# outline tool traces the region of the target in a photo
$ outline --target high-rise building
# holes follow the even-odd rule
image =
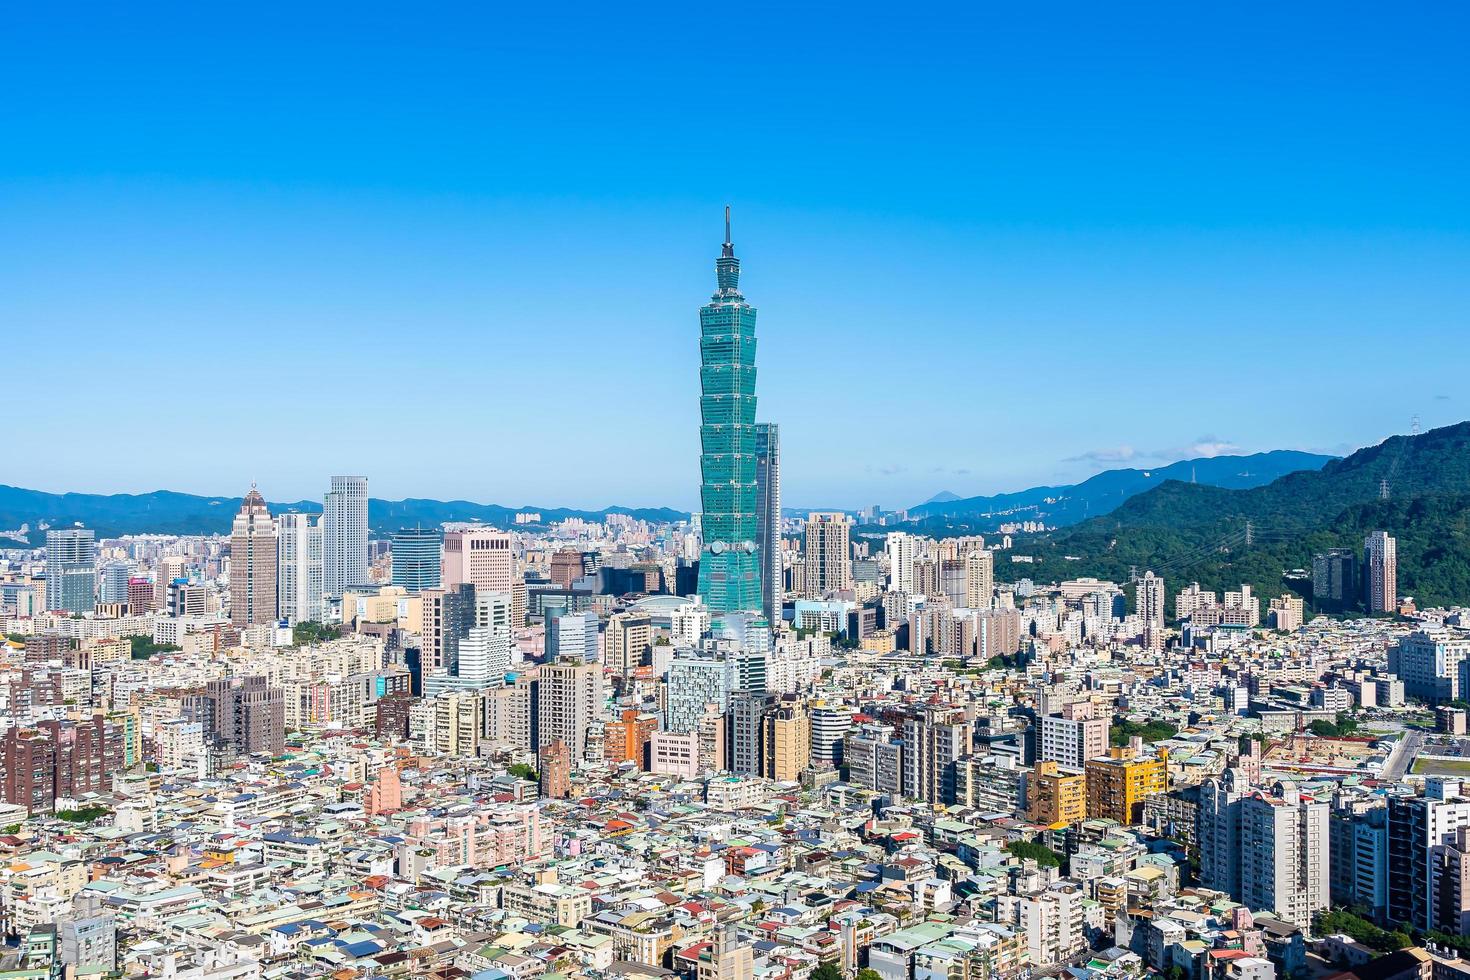
[[[791,696],[776,702],[763,715],[761,729],[763,747],[762,758],[765,778],[785,781],[796,781],[810,764],[811,720],[805,705]]]
[[[889,574],[888,591],[911,595],[916,594],[915,575],[915,563],[919,556],[919,538],[905,532],[889,532],[886,537],[885,546],[888,562]]]
[[[781,619],[784,596],[784,567],[782,554],[780,453],[779,426],[774,423],[756,423],[757,541],[761,567],[761,608],[769,623],[776,624]]]
[[[805,591],[809,597],[820,597],[828,593],[852,589],[850,546],[850,522],[845,514],[817,512],[809,514],[805,534]]]
[[[965,606],[974,609],[987,609],[991,608],[994,586],[994,556],[992,552],[983,548],[976,548],[967,553],[964,560],[966,588]]]
[[[1405,695],[1429,701],[1449,701],[1461,699],[1467,691],[1462,681],[1462,667],[1470,658],[1470,635],[1463,631],[1431,624],[1427,625],[1404,636],[1388,652],[1388,671],[1402,681]]]
[[[403,528],[394,533],[392,540],[392,585],[403,588],[409,595],[416,595],[426,589],[440,588],[441,582],[441,568],[442,536],[439,528]]]
[[[473,585],[463,584],[449,589],[429,589],[421,593],[421,663],[425,673],[439,673],[458,676],[459,644],[476,624],[476,595]]]
[[[477,591],[512,594],[516,573],[516,566],[512,534],[494,528],[449,529],[443,534],[441,569],[441,581],[446,588],[466,583],[473,585]]]
[[[574,763],[586,759],[589,729],[600,720],[603,697],[603,676],[601,664],[594,662],[561,661],[542,665],[540,672],[538,704],[539,738],[541,747],[559,739],[567,745]]]
[[[127,602],[128,590],[128,582],[132,575],[133,567],[130,562],[120,561],[111,561],[106,563],[99,569],[98,578],[97,601],[102,604],[122,604]]]
[[[292,625],[303,622],[321,622],[324,615],[324,576],[323,531],[320,517],[293,511],[278,515],[278,573],[279,614]]]
[[[811,706],[811,761],[813,765],[828,768],[839,768],[843,765],[845,740],[854,723],[855,710],[852,706],[835,702],[817,702]]]
[[[156,608],[154,585],[147,577],[136,576],[129,579],[127,600],[130,615],[143,615]]]
[[[1079,822],[1087,818],[1087,800],[1085,776],[1079,772],[1061,772],[1056,761],[1038,761],[1032,777],[1027,783],[1028,815],[1032,821],[1049,826],[1060,823],[1070,824]]]
[[[236,627],[275,623],[277,616],[277,568],[278,558],[277,527],[261,494],[253,485],[243,501],[232,527],[229,581],[231,619]]]
[[[591,611],[578,613],[567,613],[547,617],[546,648],[549,657],[554,659],[571,660],[586,663],[597,663],[599,643],[599,616]]]
[[[368,535],[368,480],[362,476],[332,476],[330,489],[324,497],[323,528],[324,594],[338,599],[350,588],[369,584]]]
[[[1144,625],[1144,646],[1154,649],[1161,649],[1164,644],[1165,602],[1166,592],[1165,581],[1150,571],[1146,571],[1142,578],[1138,581],[1136,591],[1136,602],[1137,612]]]
[[[930,803],[953,803],[956,798],[956,763],[963,756],[970,754],[973,728],[961,709],[927,706],[905,721],[903,739],[903,769],[904,795]]]
[[[609,618],[604,633],[605,659],[610,670],[618,676],[627,677],[647,660],[651,653],[653,637],[652,620],[647,614],[624,612],[615,614]]]
[[[765,771],[762,765],[764,745],[762,727],[768,701],[763,693],[739,688],[730,691],[728,716],[726,726],[727,743],[726,757],[729,770],[738,774],[762,775]]]
[[[502,681],[510,668],[514,643],[511,624],[512,598],[504,593],[483,593],[475,592],[475,625],[468,630],[459,642],[455,675],[468,683],[482,686]]]
[[[848,781],[855,786],[896,797],[903,793],[902,763],[904,746],[892,727],[874,722],[866,722],[849,732],[845,740],[843,756],[848,772]]]
[[[656,716],[639,712],[635,709],[624,709],[617,720],[608,722],[604,726],[603,746],[604,760],[610,767],[616,767],[626,762],[632,762],[641,770],[648,771],[650,762],[650,744],[654,733],[658,728]]]
[[[1453,876],[1444,873],[1445,849],[1455,844],[1460,830],[1470,826],[1470,797],[1465,797],[1460,780],[1442,777],[1428,777],[1421,796],[1392,796],[1388,797],[1387,916],[1390,923],[1406,923],[1421,930],[1457,928],[1461,911]]]
[[[1249,908],[1274,911],[1279,917],[1304,928],[1310,927],[1314,913],[1329,907],[1328,828],[1328,803],[1301,797],[1293,783],[1278,783],[1273,793],[1257,792],[1246,796],[1240,803],[1240,892],[1237,898]]]
[[[572,757],[568,745],[559,739],[544,744],[539,751],[539,795],[545,798],[562,799],[570,797],[571,787],[570,777]]]
[[[758,538],[755,330],[756,312],[739,292],[739,260],[735,257],[726,208],[726,238],[716,264],[717,288],[710,303],[701,308],[701,525],[703,533],[697,592],[714,615],[762,609],[763,570]]]
[[[1107,718],[1077,717],[1065,717],[1061,715],[1049,715],[1040,719],[1040,741],[1037,759],[1053,761],[1071,770],[1082,770],[1088,760],[1107,754],[1109,725]]]
[[[285,706],[283,689],[269,685],[266,678],[259,675],[219,679],[207,682],[203,694],[185,698],[185,706],[193,720],[202,723],[206,735],[244,755],[259,753],[278,755],[284,750]]]
[[[551,557],[549,573],[551,581],[557,588],[570,589],[576,580],[585,574],[584,562],[582,552],[574,548],[563,548],[554,553]]]
[[[1087,760],[1084,767],[1088,797],[1088,817],[1110,819],[1130,827],[1141,822],[1144,800],[1149,796],[1167,791],[1167,764],[1165,758],[1139,758],[1129,748],[1112,748],[1107,756]]]
[[[1357,557],[1351,549],[1332,549],[1313,557],[1313,602],[1321,609],[1342,610],[1356,605],[1360,595],[1358,563]]]
[[[1394,613],[1397,607],[1396,560],[1396,540],[1384,531],[1375,531],[1367,536],[1364,547],[1363,580],[1365,606],[1369,614]]]
[[[73,528],[46,531],[46,605],[48,609],[76,613],[89,613],[95,610],[96,584],[96,545],[95,532],[89,529]]]

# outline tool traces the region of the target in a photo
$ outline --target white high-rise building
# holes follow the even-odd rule
[[[287,619],[292,626],[302,622],[320,622],[323,617],[324,576],[323,533],[321,517],[295,512],[278,515],[277,527],[279,615]]]
[[[1304,928],[1309,927],[1314,913],[1329,907],[1329,804],[1300,796],[1294,784],[1283,781],[1270,796],[1264,792],[1247,796],[1240,804],[1240,899],[1248,908],[1273,911],[1281,917]]]
[[[690,602],[673,609],[670,615],[670,633],[673,646],[680,649],[696,647],[704,635],[710,631],[712,619],[710,609],[694,597]]]
[[[992,607],[994,586],[994,553],[982,548],[970,550],[965,556],[966,606],[973,609],[988,609]]]
[[[914,564],[919,556],[919,538],[904,532],[890,532],[886,537],[885,549],[887,556],[889,572],[888,591],[911,595],[915,593]]]
[[[1105,755],[1108,747],[1109,724],[1106,718],[1073,718],[1049,714],[1041,719],[1040,742],[1037,759],[1045,761],[1055,761],[1061,766],[1077,770],[1083,769],[1088,759]]]
[[[1371,614],[1393,613],[1397,607],[1396,578],[1396,540],[1384,531],[1374,531],[1365,539],[1363,576],[1366,609]]]
[[[574,660],[587,663],[599,663],[599,616],[591,611],[580,613],[570,613],[547,618],[546,648],[549,654],[557,659]]]
[[[368,540],[368,480],[362,476],[332,476],[330,489],[324,497],[323,532],[324,594],[336,599],[353,586],[369,583]]]

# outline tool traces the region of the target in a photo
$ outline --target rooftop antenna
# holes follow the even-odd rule
[[[731,209],[729,205],[725,205],[725,244],[732,244],[731,227]]]

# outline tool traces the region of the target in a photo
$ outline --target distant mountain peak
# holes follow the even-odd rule
[[[948,490],[944,490],[939,492],[924,502],[925,504],[942,503],[963,499],[957,494]]]

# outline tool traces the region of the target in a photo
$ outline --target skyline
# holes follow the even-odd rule
[[[733,204],[749,290],[761,312],[761,417],[782,426],[787,500],[794,506],[910,506],[946,489],[963,496],[1078,480],[1099,470],[1223,452],[1292,448],[1335,453],[1461,418],[1453,358],[1423,359],[1416,350],[1454,344],[1470,304],[1466,283],[1464,85],[1452,45],[1467,15],[1449,9],[1412,21],[1379,22],[1366,12],[1273,11],[1273,32],[1160,7],[1104,15],[1078,8],[1069,32],[1041,33],[1022,16],[956,11],[946,37],[898,29],[875,39],[858,24],[795,10],[773,31],[757,10],[741,21],[688,11],[667,26],[645,11],[582,19],[538,48],[535,12],[489,27],[476,12],[406,27],[369,9],[347,16],[324,6],[279,24],[101,11],[82,25],[53,10],[13,11],[0,76],[11,90],[35,93],[9,112],[16,148],[0,162],[0,323],[14,325],[10,362],[32,376],[61,357],[88,388],[47,404],[48,447],[6,473],[6,483],[50,491],[239,493],[255,479],[276,499],[318,498],[330,473],[368,472],[378,495],[575,506],[698,506],[698,322],[722,205]],[[105,422],[119,403],[170,412],[169,453],[140,452]],[[228,407],[239,366],[268,371],[254,428],[240,425]],[[669,41],[718,31],[738,57],[711,72],[708,49]],[[730,93],[739,140],[712,139],[719,91]]]

